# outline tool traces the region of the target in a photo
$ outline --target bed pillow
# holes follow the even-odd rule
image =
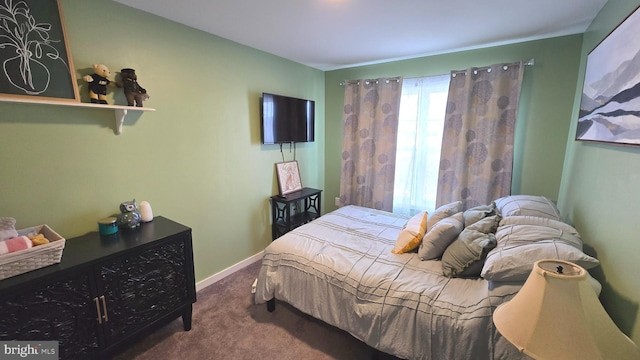
[[[391,252],[395,254],[400,254],[408,252],[415,249],[419,246],[426,231],[427,225],[428,212],[425,211],[417,214],[410,218],[404,226],[399,234],[394,247]]]
[[[442,264],[443,274],[448,277],[476,277],[480,276],[487,253],[496,246],[496,238],[494,233],[501,218],[497,214],[492,216],[483,218],[470,226],[465,228],[458,237],[445,251],[442,257]]]
[[[433,226],[441,220],[462,211],[462,201],[456,201],[451,203],[443,205],[437,208],[433,213],[428,216],[427,230],[428,232],[431,228]]]
[[[463,214],[464,222],[465,227],[469,226],[482,219],[496,214],[496,207],[495,203],[488,205],[482,205],[478,206],[465,210]]]
[[[568,224],[552,219],[533,216],[513,216],[502,219],[496,233],[497,244],[496,248],[490,251],[485,261],[481,274],[483,278],[493,281],[523,281],[527,279],[536,261],[544,259],[558,259],[572,262],[586,269],[593,268],[599,264],[598,260],[583,253],[582,248],[582,241],[577,230]]]
[[[534,216],[547,218],[557,220],[561,220],[560,213],[554,202],[543,196],[521,195],[512,195],[495,200],[498,213],[505,218],[511,216]]]
[[[461,211],[456,214],[445,218],[439,221],[430,228],[423,238],[418,250],[418,256],[423,260],[428,260],[440,258],[449,245],[455,240],[462,231],[464,227],[463,220],[463,215]]]

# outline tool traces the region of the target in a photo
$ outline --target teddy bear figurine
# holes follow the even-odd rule
[[[149,98],[147,91],[142,87],[141,87],[137,81],[137,76],[134,69],[129,68],[121,69],[121,78],[123,79],[115,84],[119,87],[122,87],[128,104],[128,106],[132,106],[141,107],[143,106],[143,101]]]
[[[94,64],[93,69],[94,73],[90,75],[85,75],[82,79],[88,83],[89,90],[89,94],[91,103],[107,104],[106,95],[107,90],[107,86],[112,84],[111,80],[107,79],[110,74],[108,67],[103,64]]]

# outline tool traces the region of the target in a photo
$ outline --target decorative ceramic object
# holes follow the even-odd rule
[[[122,213],[118,216],[117,221],[118,227],[126,229],[131,229],[135,228],[139,226],[141,220],[141,216],[138,210],[137,204],[134,199],[131,201],[124,202],[120,204],[120,210]]]
[[[153,220],[153,214],[152,209],[148,201],[141,201],[140,204],[139,209],[141,217],[141,221],[147,223],[145,222],[149,222]]]

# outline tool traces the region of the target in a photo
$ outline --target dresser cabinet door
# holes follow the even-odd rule
[[[55,340],[59,341],[60,359],[88,358],[92,354],[97,353],[98,345],[98,326],[96,305],[90,289],[89,273],[85,272],[79,272],[54,281],[48,284],[38,285],[20,292],[5,296],[0,300],[0,340],[38,340],[42,341]]]
[[[156,320],[191,303],[188,294],[187,264],[185,250],[186,235],[176,236],[170,241],[144,248],[138,253],[118,258],[98,266],[99,285],[106,299],[108,312],[108,320],[105,324],[107,345],[112,344],[129,335],[149,325]]]

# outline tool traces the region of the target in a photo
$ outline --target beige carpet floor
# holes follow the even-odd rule
[[[327,359],[348,360],[372,359],[383,360],[396,360],[393,356],[378,352],[345,332],[307,315],[282,302],[277,302],[276,310],[270,314],[266,309],[266,305],[255,305],[251,291],[251,286],[259,271],[260,261],[241,270],[198,292],[197,301],[194,305],[192,330],[184,332],[181,318],[173,321],[150,335],[134,343],[114,358],[118,360],[141,359],[165,359],[188,360],[210,359],[221,360],[232,359],[323,360]]]

